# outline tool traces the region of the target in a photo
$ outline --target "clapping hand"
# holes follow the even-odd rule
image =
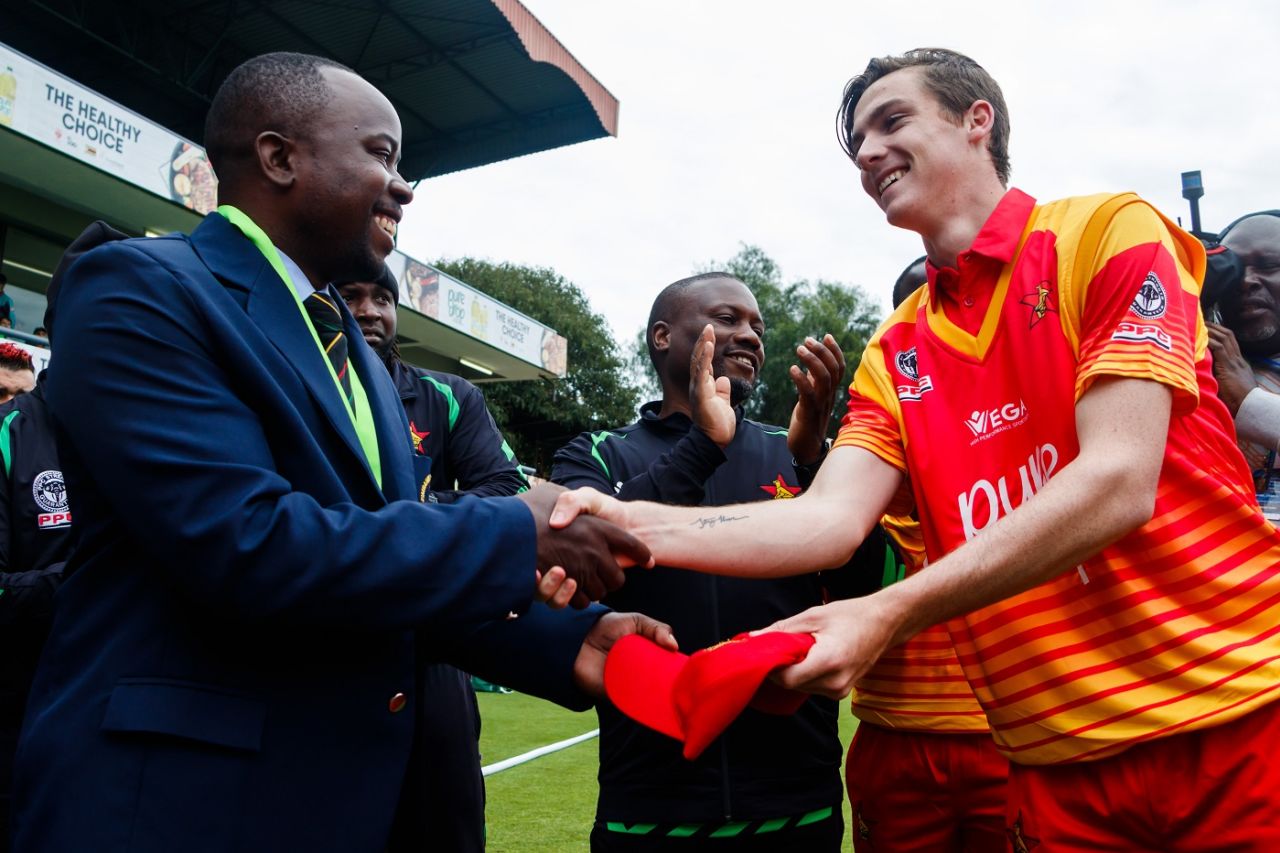
[[[694,425],[723,449],[733,440],[736,429],[736,414],[731,403],[731,386],[728,377],[714,377],[713,360],[716,340],[713,326],[707,323],[694,346],[691,358],[689,400],[692,418]]]
[[[828,423],[845,374],[845,361],[842,351],[832,335],[826,334],[821,342],[809,336],[797,349],[797,356],[804,366],[791,365],[790,375],[798,393],[798,400],[792,414],[788,435],[788,447],[797,463],[809,466],[821,458],[827,435]]]

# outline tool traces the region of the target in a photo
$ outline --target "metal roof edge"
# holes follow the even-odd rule
[[[490,0],[510,23],[531,59],[550,64],[560,69],[575,82],[591,104],[603,128],[609,136],[617,137],[619,102],[545,27],[519,0]]]

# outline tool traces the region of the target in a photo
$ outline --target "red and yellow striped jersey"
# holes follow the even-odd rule
[[[1199,244],[1136,198],[1118,207],[1104,195],[1038,205],[1024,193],[1009,191],[960,262],[991,291],[983,322],[963,328],[950,319],[932,283],[907,300],[875,334],[854,377],[848,416],[835,444],[862,446],[907,473],[909,490],[920,510],[926,550],[932,563],[1025,502],[1078,454],[1074,405],[1099,376],[1137,377],[1163,383],[1173,391],[1174,405],[1152,519],[1070,572],[1037,587],[947,623],[955,651],[1002,750],[1015,762],[1038,764],[1101,758],[1142,741],[1226,722],[1272,700],[1280,688],[1280,536],[1258,510],[1228,412],[1216,397],[1197,298],[1204,260]]]
[[[946,625],[936,625],[927,629],[901,645],[888,650],[858,682],[851,696],[851,710],[860,720],[899,730],[942,732],[980,733],[990,730],[985,714],[966,678],[955,653]],[[907,577],[923,568],[926,562],[924,541],[919,521],[907,516],[885,516],[881,525],[893,539],[903,557]]]

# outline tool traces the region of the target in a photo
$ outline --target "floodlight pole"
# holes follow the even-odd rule
[[[1181,173],[1182,191],[1183,198],[1189,201],[1191,212],[1191,232],[1199,237],[1201,231],[1201,225],[1199,205],[1199,200],[1204,194],[1204,190],[1201,172],[1198,170]]]

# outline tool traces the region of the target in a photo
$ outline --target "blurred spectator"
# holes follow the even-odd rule
[[[1239,259],[1243,272],[1235,286],[1224,286],[1219,303],[1223,325],[1209,324],[1208,329],[1220,397],[1236,419],[1237,434],[1254,478],[1255,486],[1265,513],[1274,520],[1280,517],[1280,484],[1276,476],[1276,457],[1280,439],[1280,211],[1266,211],[1243,216],[1223,230],[1220,242]]]
[[[48,339],[48,334],[46,328],[43,326],[39,326],[34,329],[33,334],[36,336]]]
[[[0,403],[9,401],[17,395],[31,391],[36,383],[31,356],[19,346],[8,342],[0,344]],[[5,321],[0,318],[0,326]]]
[[[0,328],[12,328],[12,323],[9,317],[0,317]]]

